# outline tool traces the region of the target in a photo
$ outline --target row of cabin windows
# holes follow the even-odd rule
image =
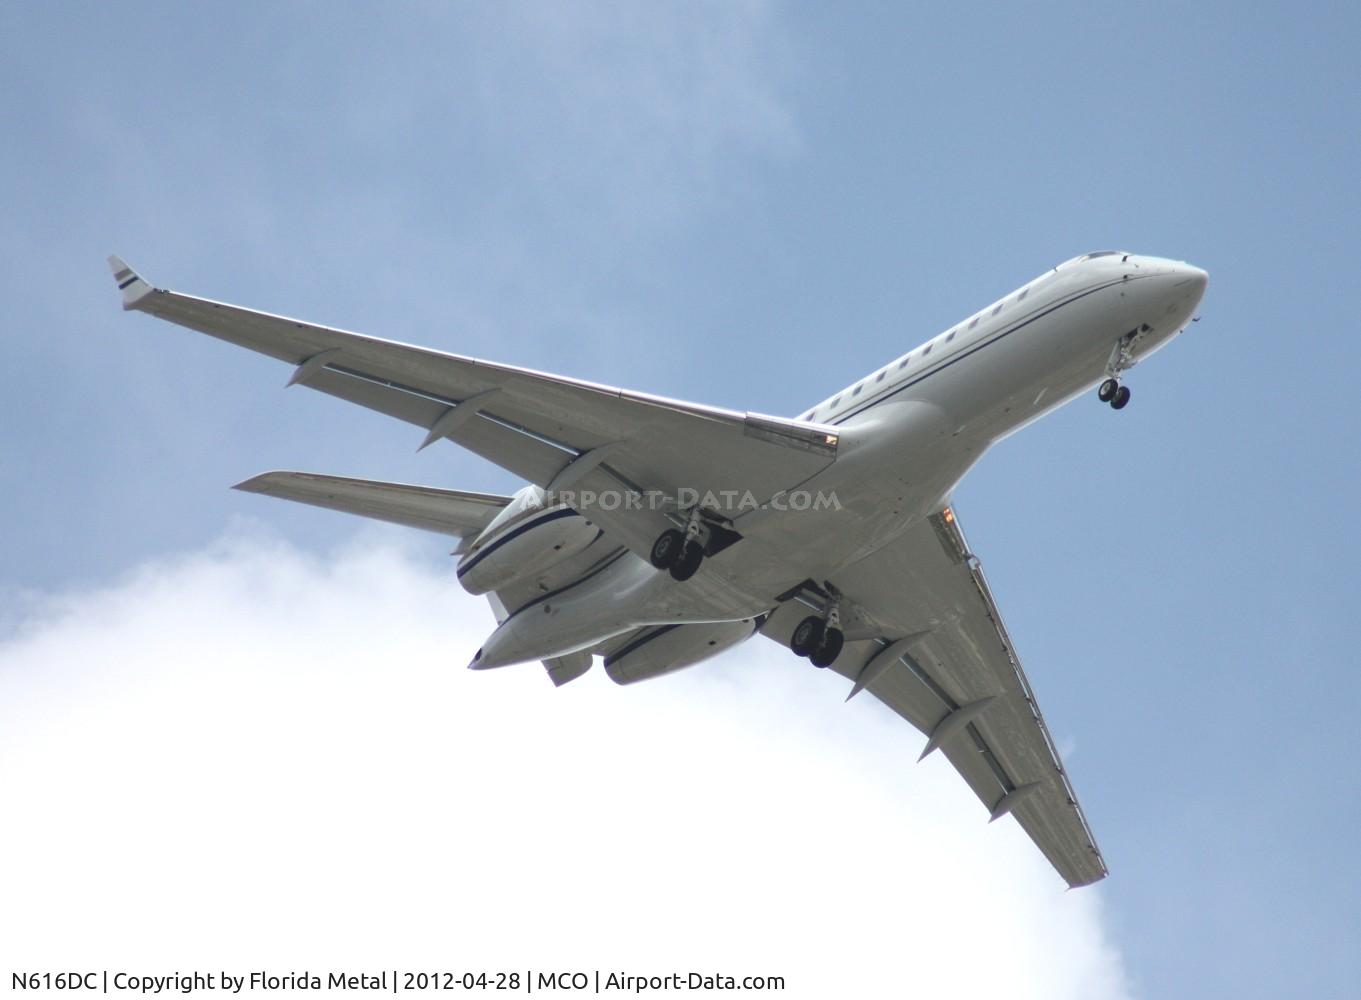
[[[913,359],[910,353],[898,362],[898,370],[904,370]],[[984,314],[980,313],[973,318],[968,325],[968,330],[973,330],[978,324]],[[946,335],[944,343],[948,343],[954,340],[960,328],[955,328]],[[874,380],[876,384],[883,381],[890,368],[885,368],[878,373]],[[1029,285],[1016,296],[1017,304],[1026,298],[1030,290]],[[935,342],[933,341],[925,346],[920,353],[923,358],[930,354]],[[1005,299],[994,307],[991,314],[995,318],[1005,306]],[[855,386],[851,393],[852,397],[859,396],[865,383],[861,382]],[[843,396],[839,395],[828,406],[829,411],[834,411],[841,401]],[[816,408],[811,410],[800,419],[811,420],[817,412]]]

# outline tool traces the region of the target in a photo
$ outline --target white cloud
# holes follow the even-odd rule
[[[6,966],[106,966],[153,973],[177,969],[574,968],[659,972],[696,969],[785,975],[791,997],[919,995],[1094,998],[1125,996],[1123,967],[1104,930],[1096,891],[1067,892],[1013,823],[986,824],[982,809],[940,760],[913,766],[920,739],[867,701],[840,706],[841,682],[757,640],[720,660],[650,684],[615,689],[598,670],[558,691],[534,665],[476,674],[461,668],[492,623],[481,603],[458,592],[447,569],[373,537],[319,559],[245,530],[207,551],[146,565],[111,587],[41,601],[0,648],[0,790],[9,814],[0,834],[0,934]]]

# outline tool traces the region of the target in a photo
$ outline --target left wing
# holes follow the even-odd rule
[[[909,528],[902,537],[844,570],[831,581],[842,594],[843,625],[848,641],[832,668],[853,682],[850,698],[865,689],[929,737],[922,758],[939,748],[997,820],[1010,812],[1072,888],[1105,878],[1106,868],[977,560],[969,549],[952,510],[947,508]],[[795,626],[810,609],[790,600],[771,616],[762,631],[786,645]]]
[[[109,258],[126,309],[140,311],[282,360],[295,367],[288,385],[301,384],[407,421],[427,431],[421,447],[445,437],[527,480],[553,491],[612,490],[675,497],[680,490],[751,492],[759,502],[801,483],[835,460],[839,438],[836,428],[677,401],[382,340],[155,288],[116,257]],[[645,503],[628,511],[592,510],[598,521],[623,543],[643,556],[667,522],[665,512]]]

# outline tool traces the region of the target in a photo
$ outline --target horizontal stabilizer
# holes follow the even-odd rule
[[[263,474],[236,485],[235,489],[291,500],[315,506],[462,538],[479,534],[510,500],[507,496],[467,492],[290,471],[276,471]]]

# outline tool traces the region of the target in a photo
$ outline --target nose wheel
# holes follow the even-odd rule
[[[790,650],[800,657],[807,657],[815,667],[824,668],[831,665],[840,653],[844,645],[844,634],[840,628],[830,626],[819,616],[809,616],[802,620],[791,635]]]
[[[1116,378],[1107,378],[1098,389],[1098,397],[1102,402],[1107,403],[1115,410],[1123,409],[1128,403],[1131,397],[1131,392],[1129,388],[1120,384]]]

